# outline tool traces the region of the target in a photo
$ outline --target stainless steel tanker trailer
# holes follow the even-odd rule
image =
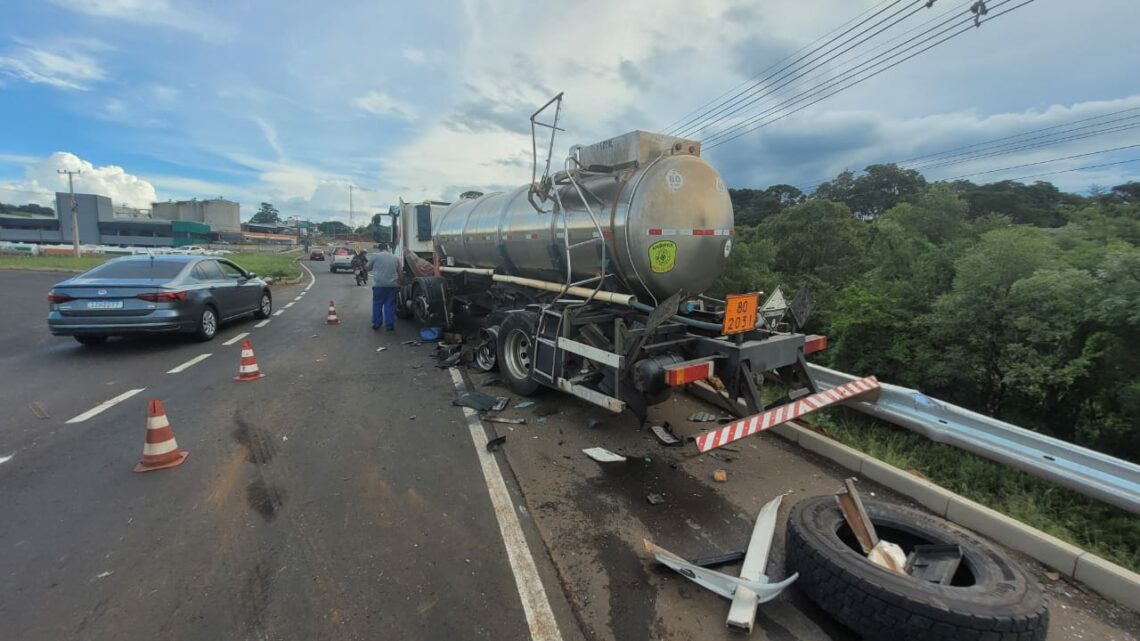
[[[397,254],[405,257],[405,279],[399,295],[399,314],[428,326],[468,328],[475,366],[486,369],[497,367],[504,382],[516,393],[529,396],[541,387],[557,389],[618,413],[628,408],[643,422],[649,406],[665,400],[673,389],[703,379],[735,399],[742,399],[749,414],[764,410],[760,387],[768,381],[780,383],[792,400],[818,391],[805,366],[804,355],[827,344],[825,340],[794,332],[811,302],[803,298],[786,305],[778,293],[760,307],[757,292],[717,300],[703,296],[723,271],[733,247],[733,210],[726,185],[716,169],[700,157],[700,142],[636,131],[594,144],[572,146],[561,170],[551,173],[548,155],[544,174],[537,154],[547,145],[536,142],[536,168],[530,185],[451,203],[405,203],[392,209]],[[740,413],[737,403],[725,403],[726,409]]]

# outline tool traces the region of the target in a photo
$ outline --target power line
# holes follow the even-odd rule
[[[1125,160],[1068,169],[1022,176],[1005,180],[1012,181],[1019,181],[1031,178],[1088,170],[1131,163],[1140,161],[1140,158],[1134,158]]]
[[[742,130],[732,136],[720,139],[705,149],[711,149],[736,139],[760,128],[771,124],[798,112],[840,92],[862,83],[898,65],[911,59],[920,54],[968,31],[975,27],[967,26],[967,27],[941,39],[871,74],[852,82],[795,109],[770,120]],[[1031,3],[1036,0],[1026,0],[1021,3],[989,17],[980,22],[988,22],[1001,16],[1016,10]],[[1000,6],[1013,0],[1006,0],[995,6]]]
[[[953,178],[945,179],[950,181],[963,179],[968,177],[1008,171],[1008,170],[1053,163],[1065,160],[1080,158],[1136,148],[1140,147],[1140,143],[1136,144],[1123,146],[1084,153],[1055,158],[1043,161],[1032,162],[995,169],[964,174]]]
[[[791,68],[820,51],[825,49],[831,44],[902,1],[894,0],[890,4],[846,30],[827,43],[816,48],[763,79],[752,84],[750,88],[731,97],[710,110],[672,130],[675,135],[682,135],[691,130],[700,130],[708,119],[714,118],[755,93],[756,89]],[[900,13],[905,8],[890,15],[869,28],[874,28]],[[851,41],[849,39],[835,46],[841,46]],[[824,51],[833,57],[838,54]],[[859,33],[851,38],[858,38],[863,33]],[[699,123],[694,126],[694,122]]]
[[[795,75],[783,78],[781,83],[771,87],[757,95],[755,92],[749,96],[750,99],[742,103],[737,102],[740,106],[716,118],[707,119],[696,128],[691,130],[692,134],[710,129],[768,98],[774,98],[783,90],[799,80],[805,79],[808,73],[823,68],[844,54],[921,11],[924,6],[920,6],[914,11],[840,51],[812,66],[797,71]],[[844,71],[822,83],[813,86],[793,96],[793,100],[814,91],[847,79],[869,63],[886,56],[894,47],[883,53],[873,56],[851,68]],[[759,115],[751,118],[743,123],[738,123],[716,134],[711,138],[706,138],[703,142],[708,143],[735,127],[754,121],[788,104],[789,100],[785,99],[783,103],[778,104]],[[958,18],[954,17],[903,43],[910,42]],[[879,45],[864,53],[864,57],[896,40],[902,36],[897,36],[891,40]],[[826,70],[806,80],[813,81],[828,74]],[[796,91],[799,87],[797,82],[797,86],[790,86],[788,93]],[[948,14],[943,14],[933,20],[937,20]],[[901,35],[913,32],[914,28]],[[928,21],[916,28],[930,23]],[[856,57],[856,61],[861,59]]]
[[[694,116],[699,112],[724,97],[746,85],[795,56],[825,39],[873,10],[880,5],[885,4],[892,0],[882,0],[879,4],[871,7],[823,35],[786,56],[749,78],[739,83],[735,86],[687,113],[663,128],[666,132],[670,132],[684,121]]]
[[[1140,117],[1140,107],[1132,107],[1046,127],[1029,130],[1010,135],[914,157],[910,160],[893,163],[904,169],[924,171],[1030,150],[1042,148],[1112,133],[1140,128],[1140,122],[1130,122]],[[831,179],[824,179],[798,185],[801,190],[808,191]],[[1066,135],[1089,128],[1093,130],[1074,135]],[[1123,114],[1132,114],[1110,120],[1103,119]],[[1102,122],[1080,126],[1075,126],[1098,120]],[[1129,123],[1108,127],[1104,126],[1120,122]],[[926,163],[916,162],[925,159]],[[1042,132],[1051,132],[1041,136]]]

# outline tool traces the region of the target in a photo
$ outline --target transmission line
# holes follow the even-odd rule
[[[953,38],[960,36],[974,27],[967,26],[893,63],[855,81],[840,87],[818,98],[765,122],[749,126],[745,124],[738,125],[717,135],[721,138],[705,148],[711,149],[736,139],[760,128],[774,123],[830,97],[840,92],[862,83],[912,58]],[[1023,2],[986,18],[978,23],[990,21],[1034,2],[1036,0],[1024,0]],[[1014,0],[1005,0],[994,7],[1000,6]],[[730,136],[724,137],[728,131],[737,132]]]

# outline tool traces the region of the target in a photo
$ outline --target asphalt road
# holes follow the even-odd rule
[[[431,639],[642,640],[743,638],[723,628],[727,602],[646,559],[640,544],[645,537],[684,555],[699,556],[742,547],[760,504],[786,492],[781,518],[798,498],[833,492],[848,472],[767,434],[741,443],[738,453],[716,459],[663,448],[627,414],[615,416],[559,393],[536,394],[530,407],[514,408],[520,400],[473,371],[435,369],[428,346],[402,345],[417,334],[407,322],[393,334],[369,329],[370,290],[316,262],[315,281],[274,288],[276,313],[267,324],[252,319],[225,326],[209,344],[175,336],[116,340],[91,348],[46,332],[46,291],[65,274],[0,271],[0,635],[0,639]],[[1052,601],[1052,638],[1136,641],[1140,619],[1069,582],[1047,580],[1044,568],[1022,558]],[[793,589],[760,609],[751,639],[758,641],[855,641],[853,636]],[[468,387],[511,397],[512,407],[500,415],[527,419],[526,425],[494,425],[508,439],[499,455],[476,448],[487,427],[452,405],[455,375]],[[178,468],[145,474],[131,472],[142,451],[148,400],[162,400],[179,444],[191,456]],[[702,405],[680,394],[651,411],[652,422],[669,421],[685,434],[701,428],[684,418]],[[263,380],[235,382],[243,333],[252,341]],[[606,469],[580,453],[593,445],[629,454],[630,464]],[[781,520],[768,573],[784,577]],[[341,324],[325,325],[329,299],[335,300]],[[865,491],[885,500],[904,501],[869,482]],[[729,470],[728,484],[709,480],[716,467]],[[664,496],[662,506],[646,502],[649,492]]]
[[[0,366],[5,376],[0,395],[0,611],[0,639],[530,639],[531,634],[467,423],[459,408],[449,405],[455,388],[449,373],[421,360],[412,364],[401,342],[414,334],[405,324],[394,335],[369,329],[370,289],[353,285],[351,274],[331,275],[316,265],[316,284],[274,288],[276,309],[294,303],[261,328],[254,319],[227,326],[208,344],[176,336],[115,340],[93,348],[47,334],[45,294],[61,274],[0,271]],[[131,472],[141,453],[149,399],[162,399],[180,447],[191,454],[182,467],[145,474]],[[571,616],[543,555],[535,555],[564,638],[577,639]],[[223,343],[248,331],[264,380],[235,383],[241,345]],[[135,389],[144,390],[82,422],[66,422],[108,400]],[[335,300],[342,324],[325,325],[328,300]],[[202,354],[211,356],[178,373],[166,372]]]

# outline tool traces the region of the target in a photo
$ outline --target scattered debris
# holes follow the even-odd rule
[[[615,453],[600,447],[590,448],[584,449],[581,451],[594,460],[601,463],[618,462],[623,462],[627,460],[624,456]]]
[[[423,344],[421,340],[417,339],[413,339],[411,340],[403,341],[401,345],[415,346],[417,347]]]
[[[37,402],[30,403],[30,408],[32,412],[37,418],[42,419],[46,419],[50,417],[47,411]]]
[[[660,442],[667,447],[678,447],[684,444],[676,435],[673,431],[671,426],[668,422],[664,422],[661,426],[652,426],[651,430]]]
[[[466,407],[481,411],[498,411],[504,409],[509,401],[508,397],[496,397],[477,391],[470,392],[460,392],[453,401],[454,405]]]
[[[728,478],[727,472],[722,469],[718,469],[713,472],[712,477],[714,481],[721,483],[727,482]]]
[[[547,418],[547,417],[542,416],[544,417],[538,417],[536,420],[537,423],[546,423],[548,419]]]
[[[535,402],[527,400],[528,401],[523,401],[516,404],[513,408],[521,409],[533,406]]]
[[[740,453],[741,451],[738,447],[732,446],[723,446],[719,449],[726,451],[737,453]]]
[[[500,436],[497,436],[489,440],[486,446],[487,452],[494,452],[498,450],[501,445],[505,442],[507,438],[504,434]]]
[[[695,559],[689,562],[692,564],[703,568],[717,567],[742,561],[745,557],[745,551],[736,551]]]
[[[449,343],[459,344],[464,342],[463,336],[461,334],[450,332],[443,332],[443,339]]]
[[[282,439],[283,441],[287,441],[288,439],[287,435],[282,435]]]
[[[494,417],[484,417],[483,420],[488,422],[514,425],[525,424],[527,423],[526,418],[516,418]]]
[[[412,415],[408,417],[408,420],[416,420],[417,416],[416,415]]]
[[[97,577],[94,578],[98,579],[105,578],[113,574],[113,571],[105,571],[95,576]]]
[[[602,421],[598,419],[594,418],[588,419],[587,427],[590,429],[594,429],[602,425]]]
[[[698,422],[712,422],[717,420],[717,415],[703,411],[699,411],[692,414],[688,418],[689,421]]]
[[[904,571],[914,578],[941,585],[950,585],[952,580],[960,565],[963,555],[961,547],[956,544],[920,544],[914,546],[913,551],[905,558]]]
[[[550,416],[560,414],[557,405],[549,403],[544,403],[542,404],[538,404],[533,411],[537,416]]]
[[[775,598],[798,578],[798,573],[776,583],[771,583],[764,573],[774,537],[778,512],[783,496],[779,495],[761,508],[754,527],[747,551],[744,555],[740,577],[734,577],[685,560],[679,556],[652,543],[647,538],[644,542],[646,550],[660,562],[701,586],[732,601],[726,624],[730,626],[751,630],[754,622],[757,605]]]
[[[437,364],[437,368],[444,369],[458,364],[462,357],[462,353],[458,351],[443,359]]]
[[[1051,581],[1058,581],[1060,578],[1060,573],[1053,571],[1047,571],[1043,574]]]
[[[662,495],[654,493],[649,493],[646,497],[647,502],[651,505],[659,505],[665,503],[665,499]]]
[[[376,352],[380,352],[385,351],[388,349],[385,347],[380,347],[376,349]]]
[[[487,376],[480,382],[481,386],[488,386],[501,385],[502,381],[498,376]]]
[[[844,517],[862,550],[871,562],[899,575],[908,576],[905,567],[907,562],[906,555],[899,546],[893,543],[880,540],[870,519],[865,510],[860,495],[855,486],[855,478],[849,478],[844,480],[844,488],[835,494],[840,509]]]

